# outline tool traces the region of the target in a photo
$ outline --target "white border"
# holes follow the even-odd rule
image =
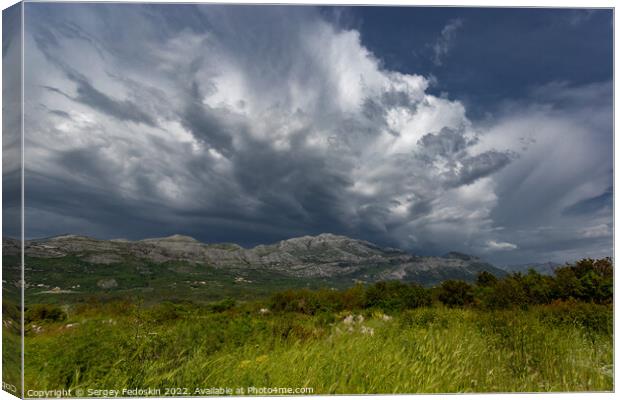
[[[424,1],[382,0],[339,0],[335,1],[325,0],[313,0],[309,3],[298,0],[278,1],[268,2],[264,0],[232,0],[225,3],[239,4],[305,4],[328,5],[368,5],[391,6],[432,6],[455,7],[542,7],[565,8],[614,8],[614,23],[615,21],[615,2],[608,0],[592,0],[588,1],[570,0],[538,0],[505,1],[481,0],[476,1],[458,0],[446,1],[428,0]],[[548,400],[565,399],[607,399],[615,397],[615,393],[512,393],[508,394],[450,394],[428,395],[372,395],[379,399],[397,398],[407,398],[425,400],[434,400],[444,398],[473,399],[512,399],[519,400],[543,398]],[[618,31],[614,28],[614,184],[614,188],[620,188],[620,179],[616,173],[617,161],[615,157],[620,142],[615,140],[615,115],[620,111],[616,98],[618,83],[615,79],[617,70],[616,55],[616,43],[618,43]],[[22,78],[22,214],[22,247],[24,238],[23,220],[24,188],[23,175],[24,140],[24,83]],[[147,3],[224,3],[223,1],[186,1],[164,0],[151,0]],[[618,361],[617,342],[618,338],[614,334],[614,371]],[[22,7],[22,67],[23,69],[24,45],[24,11]],[[0,0],[0,8],[4,9],[16,3],[14,0]],[[16,399],[15,397],[4,391],[0,390],[0,400]],[[614,333],[619,325],[618,310],[614,308]],[[620,201],[614,193],[614,221],[616,208],[620,205]],[[616,224],[614,223],[614,256],[617,252],[616,233]],[[620,381],[619,374],[614,373],[614,388],[617,388]],[[347,400],[352,400],[360,396],[336,396],[340,399]],[[137,1],[120,0],[112,2],[123,3],[145,3]],[[101,2],[105,1],[64,1],[68,3]],[[310,396],[317,399],[329,399],[335,396],[320,396]],[[23,381],[23,342],[22,338],[22,383]],[[619,275],[616,269],[614,277],[614,283],[618,280]],[[614,289],[614,306],[617,304],[617,295]],[[254,397],[258,399],[273,399],[273,397]],[[29,2],[45,2],[45,0],[29,0]],[[286,399],[295,399],[295,397],[281,396]],[[2,30],[2,21],[0,17],[0,33]],[[2,172],[2,166],[0,162],[0,177]],[[0,195],[0,209],[3,202]],[[0,212],[0,227],[2,222],[2,217]],[[22,287],[22,307],[24,293]],[[0,340],[0,353],[3,346]],[[23,328],[23,311],[22,313],[22,330]],[[148,399],[165,399],[153,397]],[[22,267],[22,283],[24,279]],[[0,112],[0,127],[2,117]],[[0,106],[2,100],[0,95]]]

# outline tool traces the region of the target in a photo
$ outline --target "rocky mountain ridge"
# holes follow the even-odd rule
[[[499,276],[506,275],[504,271],[473,256],[453,252],[441,257],[420,257],[398,249],[381,247],[369,242],[327,233],[316,236],[306,236],[288,239],[269,245],[260,245],[249,249],[230,243],[206,244],[188,236],[177,235],[133,241],[120,239],[102,240],[76,235],[67,235],[25,241],[25,252],[27,257],[52,258],[75,256],[89,263],[103,265],[118,264],[129,258],[145,260],[156,263],[164,263],[170,261],[183,261],[193,264],[201,264],[211,267],[225,269],[251,269],[268,273],[272,271],[298,278],[339,278],[369,282],[394,279],[418,282],[424,284],[434,284],[447,279],[473,280],[480,271],[487,271]],[[5,238],[3,248],[5,254],[17,254],[19,241]]]

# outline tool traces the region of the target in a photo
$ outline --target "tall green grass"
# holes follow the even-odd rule
[[[175,309],[166,311],[128,306],[116,311],[70,313],[67,321],[43,324],[43,331],[29,333],[26,339],[26,389],[104,389],[181,387],[190,389],[209,387],[312,387],[315,394],[479,392],[548,391],[608,391],[613,389],[612,364],[611,308],[599,306],[592,312],[607,316],[595,327],[580,322],[578,318],[559,318],[571,312],[552,306],[539,306],[524,310],[485,311],[472,309],[422,308],[400,312],[389,317],[377,310],[366,310],[350,319],[348,312],[318,314],[310,316],[297,313],[260,313],[257,307],[236,307],[220,312],[209,309]]]

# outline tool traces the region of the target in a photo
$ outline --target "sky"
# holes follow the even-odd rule
[[[40,237],[69,233],[105,238],[137,239],[183,233],[205,242],[234,242],[246,246],[327,232],[401,248],[420,255],[439,255],[453,250],[472,254],[501,265],[608,256],[612,254],[613,140],[612,87],[612,14],[611,10],[183,5],[25,3],[25,123],[26,237]],[[4,44],[4,63],[16,44]]]

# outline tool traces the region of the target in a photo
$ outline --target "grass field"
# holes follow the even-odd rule
[[[219,387],[239,388],[258,387],[311,388],[314,394],[552,391],[613,391],[612,364],[612,307],[588,304],[573,313],[564,305],[548,305],[498,311],[434,306],[385,314],[379,309],[320,313],[315,315],[281,312],[261,312],[262,304],[258,302],[239,305],[221,302],[210,307],[191,305],[161,305],[153,307],[138,307],[128,303],[75,307],[68,311],[68,319],[58,322],[44,322],[28,329],[26,340],[26,390],[57,389],[87,390],[99,389],[150,388],[163,390],[158,394],[197,395],[196,389]],[[163,393],[164,388],[179,388],[175,393]]]

